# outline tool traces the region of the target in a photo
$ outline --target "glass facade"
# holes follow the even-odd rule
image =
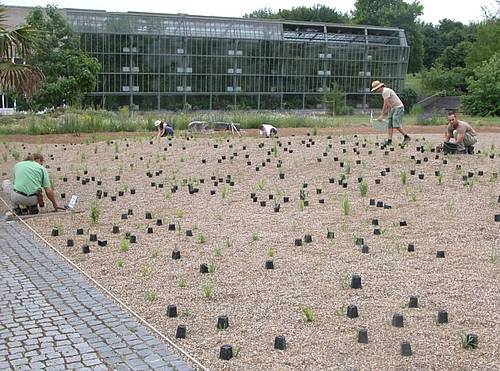
[[[396,90],[402,89],[407,69],[409,50],[403,30],[392,28],[228,18],[138,13],[114,13],[99,11],[66,9],[66,15],[81,39],[81,46],[90,55],[97,58],[102,65],[95,92],[86,97],[86,102],[109,109],[129,105],[139,110],[174,109],[219,109],[236,108],[273,109],[319,108],[323,94],[335,84],[346,93],[351,104],[361,107],[365,106],[371,81],[377,78]]]

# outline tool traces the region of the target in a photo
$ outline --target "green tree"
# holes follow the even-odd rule
[[[474,75],[467,79],[468,87],[468,94],[462,98],[463,107],[467,113],[474,115],[489,116],[500,116],[500,53],[495,53],[490,59],[486,61],[480,66],[474,70]]]
[[[410,49],[409,72],[417,72],[421,70],[423,58],[423,39],[422,30],[417,22],[417,18],[422,15],[423,7],[417,0],[410,4],[400,0],[356,0],[353,15],[354,21],[361,24],[398,27],[404,29]]]
[[[461,95],[465,93],[467,89],[466,79],[471,73],[467,68],[456,67],[451,69],[446,69],[439,67],[433,67],[428,70],[421,73],[422,79],[422,87],[429,93],[441,93],[444,95]]]
[[[418,98],[418,96],[415,90],[411,88],[404,88],[399,95],[404,105],[406,111],[409,112],[417,102]]]
[[[448,69],[456,67],[466,67],[465,60],[472,47],[472,43],[468,41],[463,41],[455,46],[448,46],[436,60],[434,63]]]
[[[75,36],[69,23],[59,11],[54,6],[47,6],[46,10],[38,7],[33,9],[27,17],[27,22],[31,27],[40,31],[43,35],[41,47],[35,49],[31,56],[27,60],[41,69],[46,76],[46,80],[40,84],[39,89],[26,101],[30,108],[36,110],[51,106],[56,107],[64,104],[79,105],[85,93],[91,91],[95,88],[97,75],[100,65],[96,58],[89,57],[79,48],[79,39]]]
[[[472,45],[466,59],[466,66],[472,69],[480,65],[496,53],[500,52],[500,20],[487,20],[477,26],[477,29],[475,34],[476,40]]]
[[[24,95],[33,93],[40,82],[44,77],[42,72],[38,67],[27,64],[17,64],[13,62],[13,58],[18,58],[22,59],[28,57],[39,40],[38,34],[32,27],[24,25],[19,27],[10,28],[6,26],[6,8],[0,5],[0,90],[3,92],[12,92],[19,93]]]
[[[444,49],[442,40],[441,39],[441,34],[438,28],[431,23],[421,23],[420,25],[423,36],[423,47],[424,51],[423,58],[423,68],[429,68],[433,66],[434,62],[442,53]]]
[[[298,7],[294,7],[291,9],[281,9],[275,12],[268,8],[259,9],[249,14],[245,14],[245,18],[275,19],[279,19],[301,21],[321,22],[332,23],[345,23],[349,21],[349,18],[347,14],[338,11],[334,8],[331,8],[327,6],[318,4],[311,7],[302,6]]]

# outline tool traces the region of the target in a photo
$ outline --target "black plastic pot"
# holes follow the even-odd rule
[[[89,241],[92,242],[96,242],[97,240],[97,234],[90,234],[89,237]]]
[[[414,296],[410,296],[409,301],[408,307],[411,308],[418,308],[418,297]]]
[[[324,204],[325,202],[325,200],[324,199],[320,199],[317,201],[321,204]]]
[[[90,253],[90,247],[87,245],[83,245],[82,247],[82,251],[85,255],[86,254]]]
[[[381,183],[381,180],[379,179],[375,179],[375,184],[377,184],[377,185]]]
[[[283,202],[286,203],[290,202],[289,201],[289,196],[284,196],[283,198]]]
[[[356,289],[361,289],[362,287],[362,281],[361,276],[357,275],[353,275],[351,279],[351,288]]]
[[[329,183],[331,184],[335,183],[335,178],[329,178]]]
[[[404,319],[402,314],[394,314],[391,322],[392,326],[400,328],[404,327]]]
[[[266,205],[266,201],[260,201],[260,205],[261,207],[265,207]]]
[[[439,324],[443,324],[448,323],[448,313],[444,310],[439,310],[437,314],[437,323]]]
[[[83,235],[84,233],[84,232],[83,228],[78,228],[77,231],[77,233],[75,234],[79,235]]]
[[[328,231],[327,234],[327,239],[334,239],[334,232],[332,231]]]
[[[378,228],[374,228],[373,234],[375,235],[379,235],[381,234],[381,230]]]
[[[362,253],[367,254],[369,253],[369,249],[368,245],[363,245],[362,248]]]
[[[181,258],[181,255],[180,250],[179,250],[175,248],[172,252],[172,258],[173,260],[177,260]]]
[[[356,305],[352,304],[350,304],[347,308],[347,317],[352,319],[353,318],[357,318],[358,316],[358,310]]]
[[[200,263],[200,270],[199,268],[200,273],[204,274],[209,273],[208,265],[206,263],[202,263],[201,265]]]
[[[312,236],[308,234],[307,233],[304,237],[304,242],[307,243],[312,243]]]
[[[284,179],[285,178],[285,174],[283,173],[279,173],[279,179]]]
[[[285,350],[286,348],[286,341],[284,336],[280,335],[275,337],[274,346],[275,349],[280,350]]]
[[[156,224],[158,226],[162,226],[162,219],[157,219]]]
[[[56,227],[55,229],[52,229],[51,234],[52,238],[53,237],[59,236],[59,231]]]
[[[116,201],[117,197],[115,196],[111,196],[111,201],[114,202]]]
[[[265,268],[268,269],[274,269],[274,265],[273,260],[267,260],[265,263]]]
[[[120,231],[119,226],[113,226],[112,233],[114,234],[118,234]]]
[[[274,212],[279,212],[280,208],[279,204],[278,206],[275,206],[274,208]]]
[[[445,251],[437,251],[436,253],[436,257],[439,258],[445,258]]]
[[[358,333],[357,338],[358,343],[367,344],[368,342],[368,334],[366,329],[358,329]]]
[[[187,329],[186,325],[178,325],[177,329],[176,330],[176,335],[175,337],[179,339],[185,339],[186,337]]]
[[[230,360],[233,356],[232,346],[227,344],[222,346],[221,345],[220,351],[219,358],[223,360]]]
[[[61,199],[65,199],[66,198],[65,195],[66,197],[65,193],[61,193],[60,195]]]
[[[171,231],[175,231],[176,229],[176,225],[174,223],[170,223],[168,226],[168,230]]]
[[[222,330],[224,330],[229,327],[228,315],[221,315],[219,317],[218,315],[217,325],[217,329]]]
[[[124,213],[126,214],[121,214],[121,219],[124,220],[128,219],[128,214]]]
[[[369,205],[372,206],[376,205],[376,200],[374,199],[370,199],[369,201]]]
[[[362,246],[364,244],[364,240],[363,238],[359,238],[359,237],[355,239],[355,245],[360,246]]]
[[[302,246],[302,239],[298,238],[300,239],[295,239],[294,244],[296,246]]]
[[[137,243],[137,237],[135,235],[131,235],[129,240],[130,242],[131,243],[135,243],[133,244]]]
[[[407,226],[407,222],[405,220],[401,220],[400,222],[400,226]]]
[[[130,192],[132,195],[136,193],[136,190],[135,189],[131,189]]]
[[[496,214],[494,217],[495,222],[500,222],[500,214]]]
[[[178,317],[177,316],[177,309],[176,305],[170,304],[172,305],[168,305],[166,311],[166,316],[170,318]]]
[[[73,247],[74,245],[74,241],[72,239],[68,239],[67,242],[67,247]]]
[[[253,202],[257,202],[258,200],[257,196],[256,198],[255,196],[253,199]]]
[[[415,248],[414,249],[414,245],[413,243],[409,243],[407,247],[407,251],[410,252],[414,252]]]
[[[152,214],[150,212],[146,212],[145,215],[145,219],[152,219]]]
[[[379,223],[378,219],[372,219],[372,220],[371,224],[375,226],[378,226],[379,224]]]
[[[401,355],[404,356],[411,356],[412,354],[411,346],[409,342],[402,342],[401,345]]]
[[[147,230],[147,234],[153,234],[153,228],[152,227],[148,227]]]
[[[98,240],[97,243],[98,241],[98,246],[103,247],[107,245],[107,240]]]

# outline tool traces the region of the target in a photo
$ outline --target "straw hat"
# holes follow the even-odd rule
[[[371,92],[374,92],[375,91],[381,87],[385,86],[384,83],[381,82],[377,80],[375,81],[373,81],[371,85],[372,87]]]
[[[161,123],[161,120],[156,120],[154,124],[156,126],[154,127],[158,127]]]

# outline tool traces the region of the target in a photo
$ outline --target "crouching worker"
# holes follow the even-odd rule
[[[18,162],[14,167],[12,173],[12,181],[6,179],[3,183],[3,191],[9,196],[13,209],[16,214],[21,214],[21,206],[27,207],[30,214],[37,214],[39,211],[37,206],[44,207],[44,200],[42,190],[45,190],[47,197],[51,202],[55,211],[62,208],[59,207],[55,199],[54,193],[50,187],[50,181],[48,173],[43,165],[44,157],[40,154],[36,153],[31,155],[24,161]]]
[[[455,113],[448,113],[448,124],[444,142],[439,149],[443,149],[446,153],[469,154],[474,154],[474,145],[477,141],[477,134],[468,122],[458,120]],[[450,141],[454,137],[454,143]]]
[[[265,135],[266,138],[271,137],[277,135],[277,129],[273,126],[269,124],[261,124],[259,127],[260,136],[261,135]]]
[[[158,131],[157,134],[157,138],[164,137],[168,135],[173,136],[174,134],[173,128],[172,128],[171,124],[167,123],[164,122],[160,120],[156,120],[155,123],[155,128],[156,126]]]

